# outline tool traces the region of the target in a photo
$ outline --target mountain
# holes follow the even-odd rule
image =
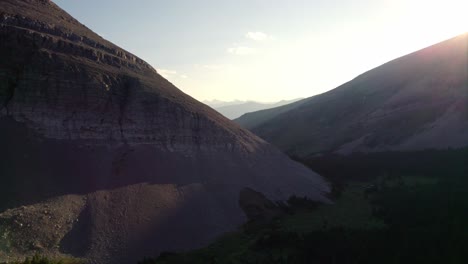
[[[240,104],[245,103],[245,101],[238,100],[230,101],[225,101],[215,99],[211,100],[205,100],[201,102],[213,108],[217,108],[226,106]]]
[[[283,100],[278,102],[272,103],[264,103],[252,101],[248,101],[242,102],[243,101],[225,102],[224,104],[220,103],[216,103],[212,104],[208,103],[208,105],[212,107],[217,111],[226,117],[232,120],[237,118],[247,113],[267,109],[273,108],[292,103],[297,101],[301,99],[295,99],[293,100]]]
[[[303,103],[307,101],[307,99],[301,99],[299,101],[281,106],[276,107],[257,111],[255,112],[247,113],[243,115],[238,118],[234,119],[235,122],[248,129],[252,129],[261,124],[279,115],[297,107]]]
[[[367,72],[329,92],[308,98],[294,104],[244,115],[236,121],[289,154],[304,157],[320,153],[335,153],[348,154],[356,152],[405,151],[431,149],[460,148],[468,145],[468,34],[464,34],[394,60]]]
[[[36,253],[49,256],[71,255],[95,263],[133,263],[145,256],[153,256],[162,251],[176,251],[199,247],[208,243],[220,234],[234,229],[247,218],[239,205],[239,194],[247,188],[260,193],[272,201],[284,200],[292,195],[307,196],[315,200],[327,201],[328,184],[318,175],[290,159],[272,146],[218,113],[183,93],[162,77],[146,62],[98,36],[49,0],[1,0],[0,5],[0,252],[0,263]]]

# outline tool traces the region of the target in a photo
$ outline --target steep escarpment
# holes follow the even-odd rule
[[[329,186],[322,178],[301,165],[290,160],[269,144],[183,93],[162,77],[149,65],[134,55],[103,39],[81,24],[50,1],[30,0],[5,0],[0,2],[0,123],[0,261],[36,253],[55,255],[68,254],[97,263],[132,263],[144,256],[152,256],[164,250],[179,250],[201,246],[220,234],[233,229],[247,219],[238,202],[240,191],[247,188],[263,193],[270,200],[283,200],[294,194],[324,201]]]
[[[468,34],[464,34],[394,60],[367,72],[331,91],[303,100],[301,104],[292,104],[283,107],[245,115],[237,120],[261,137],[274,144],[290,154],[305,157],[319,153],[337,153],[348,154],[354,152],[399,151],[454,148],[460,148],[468,146]]]
[[[14,1],[7,1],[2,4],[5,11],[1,16],[2,36],[2,56],[7,64],[2,69],[2,74],[6,80],[2,85],[2,106],[1,113],[13,116],[17,119],[32,120],[44,136],[57,139],[76,139],[92,141],[98,141],[138,143],[173,142],[175,146],[191,138],[209,138],[221,144],[236,142],[236,137],[245,138],[244,149],[250,143],[247,136],[233,132],[236,128],[210,110],[200,105],[194,100],[185,95],[160,76],[147,64],[135,56],[116,47],[93,33],[83,29],[81,24],[69,16],[52,3],[36,1],[19,1],[19,5]],[[203,137],[193,134],[199,132],[198,126],[208,125],[212,128],[227,127],[230,133],[229,138],[219,138],[212,134]],[[183,133],[168,134],[174,128],[187,130]],[[158,118],[153,118],[154,113],[159,113]],[[186,142],[188,147],[193,142]]]

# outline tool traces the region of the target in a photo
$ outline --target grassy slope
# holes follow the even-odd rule
[[[371,205],[366,197],[365,192],[366,184],[355,184],[348,186],[339,199],[332,205],[323,205],[314,210],[298,208],[295,214],[285,216],[281,221],[285,231],[301,233],[305,233],[323,230],[328,230],[336,228],[344,227],[352,229],[371,229],[384,228],[385,224],[380,220],[376,218],[372,215],[372,209]]]

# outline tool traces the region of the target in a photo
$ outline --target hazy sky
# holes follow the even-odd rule
[[[102,36],[147,61],[163,75],[185,92],[199,100],[213,99],[230,100],[236,99],[266,101],[307,97],[329,90],[380,64],[424,47],[468,31],[468,0],[445,0],[441,1],[421,0],[218,0],[63,0],[55,0],[56,3],[87,26]]]

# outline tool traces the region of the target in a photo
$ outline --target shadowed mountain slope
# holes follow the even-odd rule
[[[296,102],[301,99],[296,99],[292,100],[283,100],[278,102],[272,103],[264,103],[252,101],[248,101],[244,102],[229,104],[231,103],[225,103],[229,105],[216,106],[216,104],[210,105],[208,102],[207,104],[226,117],[230,119],[234,119],[239,117],[246,113],[268,109],[278,107]]]
[[[164,250],[174,251],[202,246],[221,233],[234,229],[247,218],[238,203],[240,191],[248,187],[262,193],[271,200],[283,200],[294,194],[326,201],[325,195],[329,190],[328,184],[318,175],[288,158],[270,145],[208,107],[187,96],[162,77],[146,62],[98,36],[51,2],[43,0],[1,0],[0,5],[0,256],[1,262],[36,253],[54,256],[68,254],[86,259],[93,263],[133,263],[145,256],[153,256]]]
[[[464,34],[394,60],[367,72],[331,91],[306,99],[294,104],[244,115],[236,121],[266,140],[274,144],[287,153],[303,157],[317,153],[334,152],[345,154],[356,152],[365,152],[395,150],[411,150],[457,148],[468,146],[468,34]]]

